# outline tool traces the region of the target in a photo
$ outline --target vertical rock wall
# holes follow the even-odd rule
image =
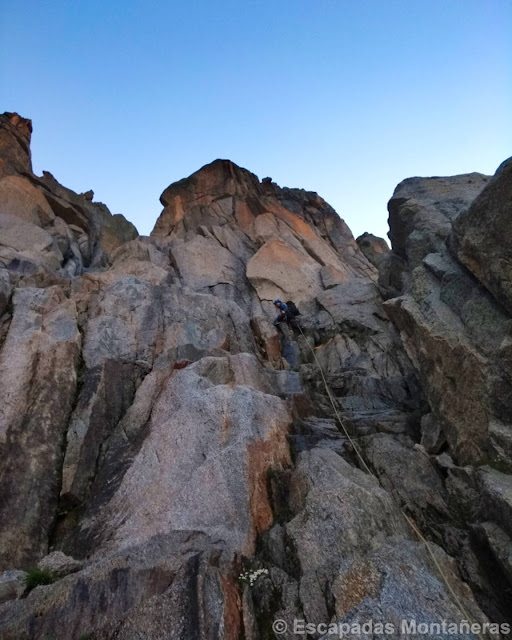
[[[422,421],[422,442],[437,467],[442,469],[450,516],[469,532],[468,540],[489,570],[490,581],[499,587],[491,600],[507,610],[511,604],[510,563],[506,549],[510,549],[512,532],[506,515],[511,508],[512,436],[511,317],[508,291],[509,265],[512,255],[511,213],[512,191],[512,165],[510,160],[502,164],[494,177],[471,174],[450,178],[408,179],[398,186],[389,204],[390,236],[394,250],[379,260],[379,283],[388,300],[383,306],[400,331],[403,344],[413,364],[432,413]],[[481,575],[473,584],[475,591],[482,590]]]
[[[459,620],[468,614],[477,621],[487,620],[474,596],[487,613],[503,617],[500,607],[490,607],[490,591],[463,524],[454,518],[446,465],[453,465],[455,482],[464,476],[453,460],[443,467],[418,446],[423,426],[440,419],[413,337],[406,337],[401,319],[394,313],[400,302],[384,302],[378,285],[379,273],[338,215],[316,193],[281,188],[221,159],[164,190],[161,199],[164,208],[150,238],[135,238],[112,226],[106,210],[90,202],[88,194],[77,196],[46,175],[39,179],[20,155],[29,122],[5,115],[1,152],[10,171],[4,193],[0,179],[0,216],[8,216],[0,238],[1,379],[0,561],[2,569],[32,569],[51,550],[75,557],[52,584],[35,588],[25,597],[0,603],[0,637],[126,639],[273,638],[272,621],[316,623],[388,621],[398,626],[402,618],[421,617],[422,621]],[[274,327],[274,298],[293,299],[302,311],[300,329]],[[425,546],[412,533],[400,510],[405,509],[432,541],[433,553],[451,588],[443,580]],[[480,446],[480,418],[476,415],[471,447],[460,446],[461,452]],[[481,472],[481,495],[493,496],[493,478]],[[23,225],[23,246],[14,243],[10,225]],[[64,248],[53,231],[58,227],[70,243]],[[355,446],[376,476],[361,468]],[[331,390],[330,398],[317,368],[320,365]],[[67,268],[66,251],[72,250],[74,268]],[[352,440],[336,421],[332,402]],[[407,254],[400,255],[405,281]],[[61,556],[47,556],[45,563],[56,563]]]

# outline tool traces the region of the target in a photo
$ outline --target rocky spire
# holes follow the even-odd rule
[[[32,124],[31,120],[23,118],[15,113],[6,112],[0,115],[0,177],[16,173],[32,172],[30,145],[32,130]]]

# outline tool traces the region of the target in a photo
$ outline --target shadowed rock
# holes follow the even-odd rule
[[[458,217],[454,223],[453,234],[456,254],[459,259],[511,314],[512,312],[512,234],[511,230],[512,216],[512,158],[504,162],[498,169],[495,175],[489,182],[486,187],[474,201],[469,209]]]

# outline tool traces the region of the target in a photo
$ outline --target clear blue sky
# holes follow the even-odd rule
[[[149,233],[160,211],[159,195],[167,185],[218,157],[228,158],[263,177],[271,176],[278,184],[315,190],[331,203],[357,235],[367,230],[383,236],[387,231],[386,203],[399,180],[416,175],[448,175],[473,171],[491,173],[512,151],[512,2],[508,0],[187,0],[176,1],[128,0],[26,0],[22,4],[0,0],[0,72],[1,110],[16,111],[33,120],[33,162],[35,171],[50,170],[61,183],[80,192],[92,188],[114,213],[122,212],[144,233]]]

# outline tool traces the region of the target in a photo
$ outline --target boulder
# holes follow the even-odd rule
[[[61,551],[54,551],[38,562],[38,568],[45,571],[49,571],[56,579],[61,578],[69,574],[74,573],[82,569],[83,563],[63,554]]]

